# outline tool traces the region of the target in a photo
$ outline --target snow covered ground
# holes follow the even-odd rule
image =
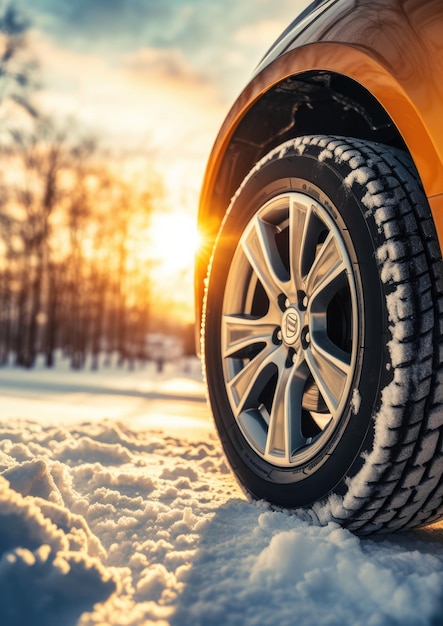
[[[363,540],[332,524],[325,527],[314,526],[301,515],[271,510],[265,504],[249,502],[227,468],[206,407],[196,362],[157,373],[153,365],[130,373],[115,369],[71,373],[62,367],[50,373],[39,368],[30,372],[0,369],[0,624],[4,626],[39,625],[192,626],[205,625],[272,626],[352,626],[430,625],[443,623],[443,523],[420,531]]]

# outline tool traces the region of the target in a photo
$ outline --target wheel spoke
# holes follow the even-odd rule
[[[307,376],[302,367],[295,365],[291,368],[286,368],[280,373],[275,391],[270,417],[265,453],[269,458],[278,457],[280,461],[290,463],[293,453],[307,444],[308,440],[302,435],[301,425],[302,421],[302,398]]]
[[[321,298],[323,307],[329,298],[328,296],[331,292],[331,286],[334,282],[346,269],[346,265],[334,235],[330,232],[316,257],[312,266],[306,279],[306,291],[312,301],[317,298]]]
[[[337,417],[337,412],[339,405],[348,377],[351,372],[350,359],[348,355],[333,344],[327,337],[325,333],[317,333],[311,336],[311,343],[309,347],[305,352],[305,359],[322,396],[333,418]]]
[[[302,261],[305,248],[305,244],[309,222],[311,214],[311,209],[305,204],[301,204],[292,198],[290,209],[290,221],[289,225],[290,237],[290,272],[295,294],[291,294],[295,296],[297,290],[301,289],[303,284],[302,267]]]
[[[268,346],[272,343],[272,338],[277,325],[273,323],[269,316],[258,318],[246,314],[244,315],[224,315],[222,320],[223,328],[223,357],[232,357],[241,353],[246,353],[249,349],[252,350],[259,344],[263,343]]]
[[[236,408],[237,417],[242,410],[258,405],[258,397],[263,388],[269,380],[272,374],[272,369],[270,366],[278,364],[282,359],[284,355],[280,355],[279,347],[272,344],[267,346],[255,356],[227,383],[227,387],[231,400]]]
[[[241,242],[243,250],[255,274],[264,288],[271,302],[275,302],[283,289],[282,285],[287,282],[288,277],[275,243],[275,236],[279,230],[273,225],[268,223],[256,216],[253,220],[250,228],[245,234]]]

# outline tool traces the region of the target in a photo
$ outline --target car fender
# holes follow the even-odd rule
[[[419,0],[393,0],[381,2],[362,2],[358,0],[345,0],[341,2],[314,3],[315,10],[297,22],[291,37],[291,28],[267,54],[249,83],[241,93],[230,110],[218,134],[208,162],[200,196],[199,223],[204,224],[206,245],[197,259],[196,301],[201,302],[203,291],[202,277],[205,273],[210,256],[210,251],[229,201],[235,190],[223,175],[223,165],[243,120],[265,95],[286,79],[314,72],[331,72],[352,79],[373,96],[391,119],[413,159],[430,203],[440,242],[443,246],[443,218],[441,209],[443,189],[443,123],[441,115],[441,105],[443,101],[443,85],[435,79],[443,74],[443,6],[439,0],[432,0],[424,3]]]

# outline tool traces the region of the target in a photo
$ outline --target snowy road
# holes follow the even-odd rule
[[[10,369],[0,370],[0,623],[4,626],[155,626],[324,626],[435,626],[443,623],[443,524],[394,536],[361,539],[333,524],[320,528],[300,514],[272,510],[263,503],[249,503],[227,468],[203,398],[203,386],[196,367],[155,372],[154,367],[127,373],[117,370],[71,373],[67,370],[20,372]]]
[[[95,372],[84,370],[73,372],[67,366],[50,371],[42,367],[29,371],[12,368],[0,370],[0,417],[12,419],[27,417],[64,424],[83,420],[100,421],[105,418],[129,421],[133,427],[160,429],[172,435],[186,435],[192,437],[203,437],[213,430],[212,419],[206,404],[199,363],[190,360],[186,367],[166,366],[165,371],[158,374],[153,364],[133,371],[116,368],[105,368]]]

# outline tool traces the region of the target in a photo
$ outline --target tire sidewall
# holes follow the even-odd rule
[[[285,506],[307,506],[332,492],[341,493],[345,491],[345,479],[356,474],[362,465],[364,456],[372,447],[373,433],[373,417],[379,407],[381,390],[389,381],[387,344],[389,333],[384,290],[376,260],[376,249],[381,240],[375,224],[365,217],[362,201],[365,191],[364,187],[353,187],[352,191],[342,183],[351,170],[347,163],[339,164],[326,160],[319,162],[317,146],[312,146],[301,155],[290,152],[267,161],[246,181],[234,199],[223,223],[211,264],[205,308],[205,333],[204,350],[205,368],[211,406],[219,434],[228,458],[238,477],[255,497],[267,499]],[[359,408],[349,400],[334,432],[320,451],[307,464],[286,468],[271,465],[252,450],[240,431],[232,412],[224,385],[220,338],[223,289],[237,244],[246,226],[261,206],[276,196],[289,191],[297,191],[307,195],[327,209],[341,233],[353,265],[362,322],[353,384],[350,394],[359,398]]]

